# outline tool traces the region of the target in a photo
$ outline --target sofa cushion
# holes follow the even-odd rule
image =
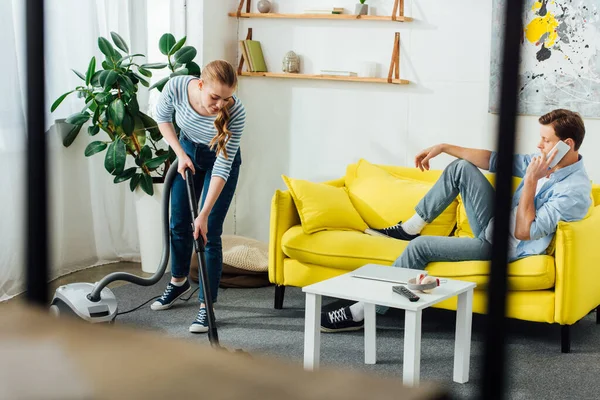
[[[282,237],[282,250],[285,255],[302,263],[311,264],[350,271],[369,263],[385,265],[391,265],[404,250],[409,242],[380,237],[369,236],[360,232],[344,231],[322,231],[309,235],[305,234],[301,226],[297,225],[288,230]],[[553,288],[555,280],[554,258],[546,255],[528,257],[511,263],[508,267],[508,285],[511,290],[540,290]],[[489,280],[490,261],[464,261],[462,262],[431,262],[426,269],[433,276],[443,277],[474,282],[478,285],[477,289],[485,289]]]
[[[296,225],[288,230],[282,237],[282,250],[286,256],[296,259],[304,263],[314,264],[338,269],[353,270],[368,263],[375,263],[385,265],[391,265],[405,248],[409,242],[390,239],[390,238],[371,236],[357,231],[322,231],[309,235],[305,233],[300,225]]]
[[[394,225],[401,221],[405,221],[415,213],[415,207],[433,185],[431,182],[421,181],[394,175],[384,169],[372,164],[362,158],[354,169],[347,170],[346,179],[346,185],[352,203],[366,223],[372,228],[380,229]],[[456,209],[458,202],[454,201],[431,223],[426,225],[421,234],[426,235],[448,236],[453,230],[456,223]]]
[[[325,230],[357,230],[361,232],[368,228],[366,224],[353,206],[349,198],[345,187],[337,187],[322,183],[315,183],[304,180],[294,179],[285,176],[281,176],[290,191],[298,212],[304,232],[309,234]]]

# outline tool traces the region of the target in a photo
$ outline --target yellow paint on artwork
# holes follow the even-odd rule
[[[542,6],[542,2],[540,1],[536,1],[532,6],[532,11],[535,11],[541,8]]]
[[[554,15],[548,12],[544,17],[539,17],[532,20],[527,26],[525,30],[526,37],[531,43],[535,44],[541,39],[543,35],[547,33],[548,35],[545,40],[544,44],[546,48],[552,47],[558,38],[558,33],[555,31],[559,24]]]

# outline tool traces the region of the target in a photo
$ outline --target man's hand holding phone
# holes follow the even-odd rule
[[[551,151],[546,155],[543,151],[541,156],[533,157],[527,169],[525,178],[533,180],[536,182],[543,177],[547,177],[555,171],[559,162],[566,154],[571,149],[568,145],[562,141],[558,141]]]

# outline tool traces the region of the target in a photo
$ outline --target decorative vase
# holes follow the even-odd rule
[[[367,15],[368,13],[368,5],[366,4],[362,4],[358,3],[360,4],[356,4],[355,11],[355,15]]]
[[[261,13],[269,13],[271,9],[272,5],[270,1],[268,0],[260,0],[257,4],[258,11]]]
[[[282,68],[283,72],[290,73],[300,73],[300,60],[297,54],[292,51],[288,51],[285,55],[282,64]]]

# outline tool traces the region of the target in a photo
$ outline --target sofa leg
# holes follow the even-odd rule
[[[600,324],[600,307],[599,305],[596,309],[596,324]]]
[[[562,325],[561,328],[561,352],[564,353],[570,353],[570,325]]]
[[[285,286],[283,285],[276,285],[275,289],[275,293],[274,308],[277,309],[282,309],[283,307],[283,303],[285,291]]]

